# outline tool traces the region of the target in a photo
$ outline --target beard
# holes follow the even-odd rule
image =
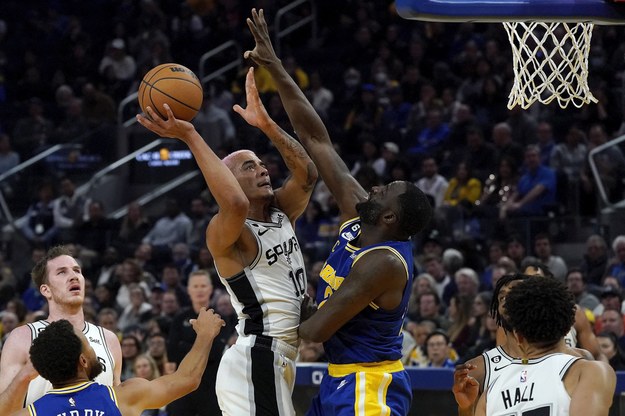
[[[93,381],[96,377],[102,373],[103,369],[102,365],[99,360],[96,357],[92,362],[90,368],[88,376],[89,380]]]
[[[375,225],[383,209],[380,204],[370,200],[365,200],[367,201],[360,202],[356,204],[356,209],[360,217],[362,223],[366,224]]]

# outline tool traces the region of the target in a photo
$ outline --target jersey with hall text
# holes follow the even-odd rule
[[[279,339],[293,345],[298,345],[297,329],[299,324],[302,298],[307,288],[306,272],[302,253],[293,228],[287,216],[280,210],[273,208],[271,212],[271,223],[247,219],[246,224],[257,240],[258,254],[253,263],[237,275],[228,278],[220,277],[231,296],[232,304],[238,315],[237,332],[241,335],[263,335]]]
[[[334,364],[369,363],[401,359],[402,338],[401,330],[411,291],[413,275],[412,241],[389,241],[362,247],[353,246],[350,242],[357,238],[360,232],[360,219],[356,218],[346,222],[341,226],[338,239],[320,273],[317,292],[317,303],[320,309],[348,275],[353,265],[366,254],[376,250],[386,250],[397,256],[404,263],[407,280],[400,305],[392,310],[384,310],[372,302],[343,326],[323,345],[329,362]]]
[[[95,381],[104,385],[113,386],[114,380],[114,368],[115,362],[106,341],[103,328],[85,321],[83,333],[96,353],[97,358],[103,368],[102,373],[95,378]],[[47,392],[52,389],[52,384],[41,376],[37,376],[29,385],[25,403],[27,405],[32,403]],[[43,329],[49,325],[49,322],[42,320],[27,324],[31,332],[31,339],[35,339]]]
[[[521,359],[513,359],[509,364],[496,367],[486,387],[487,394],[486,398],[487,416],[565,416],[569,415],[570,397],[564,385],[563,380],[568,370],[579,358],[567,354],[556,353],[530,360],[525,365]]]
[[[53,389],[43,396],[27,407],[30,416],[57,416],[61,415],[72,416],[122,416],[117,404],[116,396],[112,387],[93,382],[84,382],[76,385],[58,389]]]

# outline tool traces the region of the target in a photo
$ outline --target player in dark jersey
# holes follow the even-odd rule
[[[75,329],[68,320],[58,320],[49,324],[34,341],[30,349],[30,358],[35,369],[44,378],[52,383],[53,389],[27,407],[12,414],[16,416],[43,416],[63,414],[81,416],[95,415],[116,416],[127,416],[140,415],[144,409],[159,408],[197,388],[207,363],[210,350],[214,339],[225,324],[219,315],[202,307],[197,318],[189,320],[197,334],[194,345],[174,373],[150,381],[139,378],[132,378],[115,387],[106,386],[93,381],[103,370],[95,351],[83,333]],[[7,415],[6,408],[0,408],[0,414]]]
[[[412,248],[411,237],[426,226],[432,214],[432,208],[425,194],[410,182],[398,181],[366,192],[350,173],[347,167],[334,148],[323,123],[303,93],[284,68],[272,47],[263,13],[252,10],[252,18],[247,21],[256,42],[255,49],[245,52],[244,56],[265,67],[274,79],[284,106],[299,138],[318,168],[321,176],[336,200],[340,210],[342,223],[338,240],[320,274],[317,299],[320,309],[300,325],[299,334],[304,339],[323,343],[329,362],[328,375],[324,376],[318,397],[314,399],[310,414],[397,414],[407,414],[411,400],[411,390],[408,376],[401,363],[401,327],[412,283]]]

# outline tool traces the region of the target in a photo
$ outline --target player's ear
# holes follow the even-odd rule
[[[385,224],[390,225],[397,222],[398,221],[398,217],[395,212],[391,210],[387,210],[382,214],[382,218]]]
[[[43,297],[47,299],[49,299],[51,296],[51,291],[48,285],[46,284],[42,284],[41,286],[40,284],[39,290]]]
[[[79,357],[79,363],[81,367],[86,368],[88,367],[89,360],[87,358],[84,353],[81,353]]]

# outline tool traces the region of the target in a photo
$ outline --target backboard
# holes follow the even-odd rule
[[[396,6],[399,14],[402,18],[426,21],[453,22],[488,22],[497,23],[514,21],[569,22],[591,22],[597,24],[625,24],[625,3],[616,1],[598,0],[396,0]]]

